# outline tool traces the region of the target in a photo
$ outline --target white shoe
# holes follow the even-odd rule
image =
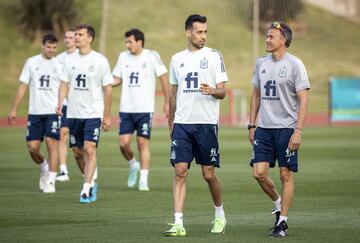
[[[130,168],[129,173],[128,180],[127,184],[129,188],[130,188],[134,187],[137,181],[138,176],[140,169],[140,163],[137,161],[136,161],[133,167],[134,168]]]
[[[52,182],[48,181],[46,187],[43,191],[43,193],[55,193],[56,189],[55,188],[55,184]]]
[[[148,184],[143,182],[139,182],[139,185],[138,190],[141,191],[150,191]]]
[[[40,176],[39,185],[40,190],[42,190],[42,191],[47,187],[47,183],[49,176],[49,175],[48,171],[44,171],[46,172],[41,172]]]
[[[70,180],[69,175],[63,172],[58,176],[56,177],[56,181],[65,182]]]

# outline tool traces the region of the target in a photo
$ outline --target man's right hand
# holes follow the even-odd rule
[[[16,121],[15,123],[16,117],[16,111],[13,110],[9,112],[8,117],[8,123],[10,126],[15,125]]]
[[[62,105],[58,105],[56,109],[56,113],[58,116],[62,116],[63,115],[62,110]]]

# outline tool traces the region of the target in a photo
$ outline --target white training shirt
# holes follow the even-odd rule
[[[209,95],[203,95],[200,91],[200,84],[204,83],[208,84],[212,87],[216,87],[216,84],[228,81],[224,63],[221,53],[208,47],[204,47],[197,51],[190,51],[187,49],[174,55],[171,60],[170,67],[170,76],[169,81],[171,85],[178,85],[176,109],[174,123],[187,124],[218,124],[219,116],[219,100]]]
[[[156,78],[166,73],[167,71],[158,53],[152,50],[143,49],[140,55],[133,55],[128,51],[124,51],[120,53],[116,64],[113,70],[113,75],[122,79],[122,85],[119,112],[139,113],[148,112],[154,112],[156,83]]]
[[[92,50],[88,55],[82,55],[78,52],[74,54],[69,58],[65,58],[64,69],[61,75],[60,79],[65,82],[69,83],[67,118],[87,119],[94,118],[102,118],[103,116],[104,105],[103,94],[103,87],[112,84],[114,81],[110,71],[109,63],[105,56],[97,52]]]
[[[63,68],[64,62],[65,62],[65,58],[70,57],[74,54],[78,52],[78,50],[77,48],[74,52],[70,53],[69,53],[66,51],[65,51],[61,53],[56,56],[56,60],[58,61],[62,68]],[[65,98],[63,104],[65,106],[67,106],[67,98]]]
[[[256,64],[256,68],[252,80],[252,85],[260,90],[260,105],[258,117],[258,126],[265,128],[295,128],[297,123],[298,101],[297,92],[306,89],[310,89],[310,85],[307,73],[304,65],[300,59],[288,53],[287,53],[279,60],[274,60],[271,54],[258,58]]]
[[[34,115],[55,114],[57,105],[58,97],[58,91],[60,83],[58,76],[61,70],[61,67],[58,63],[55,58],[47,59],[43,58],[41,54],[28,58],[24,66],[21,74],[19,80],[23,83],[29,85],[29,105],[28,114]]]

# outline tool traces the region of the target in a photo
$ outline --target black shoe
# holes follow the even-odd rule
[[[280,216],[280,211],[276,210],[278,209],[273,209],[271,213],[271,214],[276,216],[275,217],[274,225],[273,227],[269,229],[269,236],[271,236],[274,229],[278,223]]]
[[[285,221],[282,221],[278,224],[280,225],[275,226],[273,231],[271,235],[273,237],[285,237],[287,236],[287,232],[288,226]]]

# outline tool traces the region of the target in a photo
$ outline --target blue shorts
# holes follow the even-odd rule
[[[298,171],[298,155],[297,151],[289,151],[288,148],[289,141],[294,131],[294,128],[270,129],[266,129],[258,127],[255,132],[253,150],[253,154],[250,163],[252,167],[254,163],[261,162],[269,162],[271,167],[275,167],[276,160],[278,160],[279,167],[288,167],[291,171],[296,172]]]
[[[83,147],[84,143],[84,141],[88,141],[96,143],[96,147],[98,144],[100,136],[101,118],[79,119],[68,118],[69,122],[70,138],[70,147]]]
[[[64,128],[69,128],[69,122],[67,118],[66,117],[67,110],[67,106],[63,106],[62,110],[62,114],[63,114],[61,117],[60,128],[66,127]]]
[[[189,167],[194,158],[195,158],[197,164],[211,166],[220,167],[220,159],[218,139],[218,126],[211,124],[174,124],[173,129],[171,147],[170,158],[170,162],[173,166],[177,163],[181,162],[185,162],[189,163]]]
[[[132,134],[136,129],[137,133],[137,136],[146,137],[144,138],[150,139],[151,135],[152,117],[152,113],[130,113],[120,112],[119,115],[120,120],[119,123],[119,135],[126,134]]]
[[[38,115],[33,115],[29,114],[28,117],[27,128],[26,141],[31,141],[36,140],[43,141],[44,137],[44,136],[52,138],[58,140],[60,139],[59,126],[59,119],[57,115],[56,114]]]

